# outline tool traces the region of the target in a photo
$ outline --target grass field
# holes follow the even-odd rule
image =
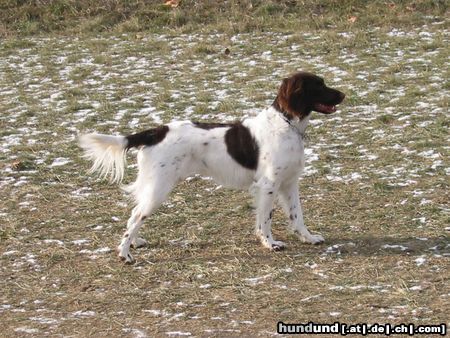
[[[291,29],[280,24],[277,28],[238,32],[232,30],[174,29],[133,32],[117,28],[100,33],[70,34],[66,32],[31,35],[14,33],[0,42],[0,318],[3,337],[41,336],[110,337],[240,336],[261,337],[276,335],[276,322],[304,323],[309,322],[448,324],[450,307],[449,172],[449,21],[442,15],[422,14],[411,9],[410,18],[395,24],[360,24],[329,17],[329,27]],[[179,185],[166,203],[147,222],[141,233],[149,242],[148,247],[133,251],[137,264],[124,266],[114,254],[132,206],[120,188],[86,174],[90,164],[83,160],[76,140],[78,133],[90,131],[126,134],[178,119],[230,121],[255,114],[271,103],[282,78],[299,68],[321,74],[329,84],[347,93],[347,98],[335,115],[314,115],[309,126],[305,175],[299,182],[306,222],[311,231],[321,233],[327,242],[317,247],[303,244],[286,231],[286,221],[278,208],[275,213],[274,236],[288,244],[286,251],[272,253],[263,248],[253,234],[253,204],[248,194],[218,187],[206,178],[194,177]],[[135,153],[130,153],[126,184],[135,178]]]

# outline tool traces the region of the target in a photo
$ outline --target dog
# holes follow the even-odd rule
[[[167,198],[169,194],[178,182],[194,174],[212,177],[217,183],[227,187],[251,190],[256,200],[256,233],[265,247],[271,250],[281,250],[287,245],[274,239],[271,232],[271,224],[274,204],[277,198],[290,222],[290,227],[304,242],[315,244],[323,242],[324,238],[318,234],[311,234],[305,225],[299,195],[298,180],[304,166],[304,135],[312,111],[327,114],[335,113],[337,105],[344,100],[345,94],[338,90],[326,86],[322,78],[307,72],[298,72],[283,80],[273,104],[255,116],[236,123],[211,123],[184,121],[174,122],[127,136],[113,136],[93,133],[79,136],[79,144],[84,150],[84,156],[94,162],[90,172],[99,171],[103,177],[109,176],[111,181],[121,183],[126,165],[126,152],[132,148],[140,148],[137,155],[138,173],[136,181],[125,189],[134,196],[136,204],[127,223],[127,228],[117,249],[119,257],[127,263],[133,263],[134,259],[130,253],[130,247],[139,247],[145,245],[146,241],[138,236],[138,232],[144,222]]]

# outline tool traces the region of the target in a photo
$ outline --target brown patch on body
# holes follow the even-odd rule
[[[127,142],[128,140],[127,149],[135,147],[144,146],[153,146],[163,141],[169,131],[169,127],[165,125],[134,134],[126,136]]]
[[[225,142],[228,154],[238,163],[247,169],[256,170],[258,162],[259,152],[259,148],[255,140],[247,127],[243,126],[241,122],[229,123],[208,123],[193,121],[194,126],[205,130],[209,130],[217,128],[229,128],[225,134]],[[203,145],[206,146],[210,143],[204,141]]]
[[[240,123],[236,123],[226,132],[225,137],[225,141],[229,155],[237,162],[244,167],[252,170],[256,170],[258,163],[259,151],[259,147],[255,140],[251,134],[248,128],[244,126]]]

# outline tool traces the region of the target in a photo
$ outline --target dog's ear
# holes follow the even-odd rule
[[[293,118],[297,117],[302,118],[305,112],[305,107],[302,96],[303,96],[303,81],[301,76],[296,75],[284,79],[279,89],[277,97],[275,101],[275,107],[285,114],[289,118]]]

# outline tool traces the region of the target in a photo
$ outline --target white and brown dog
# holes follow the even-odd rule
[[[345,96],[341,91],[327,87],[324,83],[323,79],[310,73],[299,72],[283,80],[274,103],[255,117],[246,119],[241,122],[227,124],[217,123],[204,123],[187,121],[175,122],[128,136],[113,136],[98,134],[88,134],[80,136],[80,144],[85,152],[85,156],[94,162],[92,171],[98,170],[105,176],[109,175],[112,181],[120,182],[123,178],[125,166],[125,155],[128,149],[135,147],[140,148],[137,157],[139,171],[136,181],[126,189],[134,195],[136,205],[128,222],[126,231],[118,247],[119,257],[127,263],[134,262],[130,252],[130,246],[139,247],[147,242],[138,236],[138,232],[144,221],[148,217],[166,200],[170,192],[179,181],[193,174],[198,174],[211,177],[218,183],[227,187],[248,189],[254,193],[256,200],[256,232],[264,246],[272,250],[279,250],[286,246],[283,242],[274,240],[271,231],[272,212],[274,203],[277,197],[290,221],[291,228],[305,242],[315,244],[325,241],[322,236],[311,234],[304,224],[298,189],[298,180],[304,166],[304,147],[303,136],[312,111],[328,114],[336,112],[336,105],[342,102]]]

